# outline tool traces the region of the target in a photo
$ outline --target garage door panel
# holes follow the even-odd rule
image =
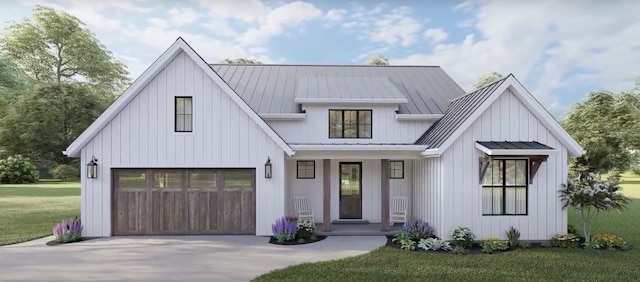
[[[114,235],[139,234],[255,234],[255,170],[251,169],[113,169],[113,210]]]

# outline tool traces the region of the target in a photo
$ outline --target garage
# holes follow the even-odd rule
[[[112,205],[113,215],[112,219],[113,235],[212,234],[255,234],[255,169],[134,169],[112,169],[112,182],[113,190]]]

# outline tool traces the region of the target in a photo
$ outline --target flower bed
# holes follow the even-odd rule
[[[296,245],[312,243],[325,239],[327,236],[318,236],[314,234],[315,230],[315,223],[307,220],[299,220],[296,214],[291,214],[277,219],[272,226],[272,231],[274,235],[270,238],[269,243],[280,245]]]

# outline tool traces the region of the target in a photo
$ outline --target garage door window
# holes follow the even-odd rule
[[[225,171],[224,174],[224,183],[225,187],[252,187],[252,183],[251,182],[252,176],[251,172],[241,171]]]
[[[118,173],[118,180],[117,182],[119,187],[124,188],[138,188],[147,186],[146,181],[146,170],[140,169],[133,169],[129,170],[123,170]]]
[[[182,173],[178,172],[154,172],[154,187],[161,188],[178,188],[182,187]]]
[[[198,171],[194,172],[189,172],[189,188],[215,188],[217,185],[217,173],[209,171]]]

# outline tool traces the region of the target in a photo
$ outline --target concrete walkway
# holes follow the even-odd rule
[[[283,246],[268,244],[268,238],[252,236],[165,236],[161,237],[125,237],[103,238],[65,245],[49,247],[44,244],[52,238],[45,238],[20,244],[0,247],[0,281],[203,281],[247,281],[259,275],[274,270],[301,263],[338,259],[363,254],[384,245],[387,239],[382,236],[331,236],[320,242],[295,246]]]

